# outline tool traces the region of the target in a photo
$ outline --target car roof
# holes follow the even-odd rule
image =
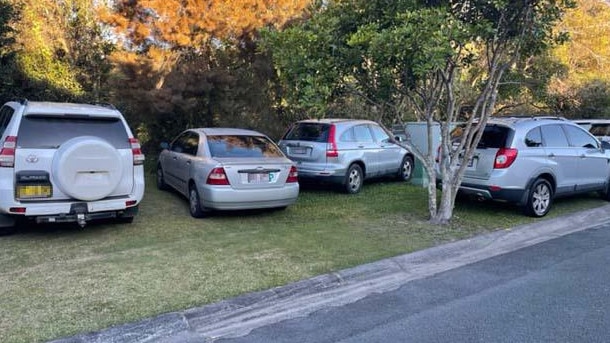
[[[572,121],[578,124],[610,124],[610,119],[576,119]]]
[[[322,118],[320,119],[307,119],[296,122],[299,123],[318,123],[329,124],[350,123],[375,123],[376,125],[376,122],[370,120],[360,119],[337,118]]]
[[[266,136],[259,132],[252,130],[237,128],[194,128],[190,130],[206,135],[239,135],[262,136]]]
[[[51,102],[37,101],[26,101],[25,106],[24,115],[33,114],[38,114],[43,115],[47,114],[52,115],[79,114],[106,117],[119,117],[121,116],[118,110],[111,105],[82,104],[72,103]]]
[[[562,117],[554,116],[508,116],[506,117],[493,117],[489,118],[488,123],[492,125],[496,124],[509,126],[513,128],[519,127],[532,128],[538,126],[542,124],[548,124],[560,122],[565,123],[569,123],[571,122]]]

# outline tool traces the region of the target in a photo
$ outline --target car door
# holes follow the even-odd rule
[[[574,192],[579,175],[578,164],[578,157],[576,149],[571,147],[561,124],[541,125],[541,132],[547,159],[550,168],[554,171],[557,183],[556,188],[556,194],[569,193]]]
[[[376,159],[380,170],[380,174],[386,175],[395,174],[397,173],[400,167],[404,153],[403,149],[398,145],[394,141],[386,131],[381,127],[371,123],[370,128],[376,143],[378,146],[378,152],[376,155]]]
[[[380,150],[379,146],[374,140],[372,133],[367,124],[360,124],[353,127],[354,138],[355,138],[357,149],[360,153],[361,157],[366,169],[366,177],[380,175],[381,169],[377,155]]]
[[[194,140],[198,140],[198,134],[190,131],[185,131],[178,136],[170,145],[168,153],[163,162],[163,167],[165,170],[165,174],[166,182],[182,193],[186,194],[187,190],[189,169],[190,161],[197,152],[197,148],[192,147]]]
[[[578,173],[576,181],[576,190],[581,191],[598,190],[603,188],[608,178],[610,168],[608,158],[605,153],[600,144],[594,137],[584,130],[579,127],[568,125],[563,125],[568,137],[570,143],[574,148],[577,154],[578,160]]]

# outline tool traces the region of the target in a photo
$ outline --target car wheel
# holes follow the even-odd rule
[[[162,168],[160,167],[162,166],[158,166],[157,171],[156,181],[157,187],[160,190],[167,190],[168,188],[167,184],[165,182]]]
[[[530,192],[528,196],[528,200],[525,209],[525,213],[530,216],[535,217],[542,217],[547,214],[551,207],[552,201],[552,189],[551,185],[547,180],[539,178],[540,179],[535,180],[530,189]]]
[[[413,159],[410,155],[405,155],[401,163],[399,171],[397,176],[399,180],[407,182],[412,178],[414,165]]]
[[[347,173],[345,182],[344,187],[345,185],[345,191],[350,194],[355,194],[359,192],[362,186],[363,182],[363,173],[361,167],[357,164],[352,164],[349,168]]]
[[[610,201],[610,180],[608,180],[607,183],[605,190],[599,191],[599,196],[600,194],[601,198],[607,201]]]
[[[191,185],[189,188],[189,210],[192,217],[196,218],[200,218],[204,217],[205,213],[202,209],[199,193],[195,185]]]

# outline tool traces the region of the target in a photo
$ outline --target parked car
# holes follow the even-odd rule
[[[138,140],[134,137],[121,113],[114,106],[65,103],[23,101],[8,102],[0,108],[0,214],[0,225],[6,231],[13,231],[16,219],[30,219],[38,223],[77,222],[83,227],[89,220],[111,218],[126,222],[132,222],[144,193],[143,155]]]
[[[187,130],[179,134],[170,144],[162,143],[162,151],[159,156],[157,168],[157,185],[159,189],[172,188],[189,199],[189,209],[192,217],[203,217],[212,210],[235,210],[273,208],[284,208],[296,202],[299,193],[298,174],[293,162],[287,158],[273,141],[263,134],[255,131],[230,128],[197,128]]]
[[[547,214],[551,207],[553,200],[558,197],[590,192],[599,192],[605,199],[610,200],[609,184],[610,178],[610,150],[591,134],[577,124],[561,118],[502,118],[490,119],[485,128],[480,142],[471,161],[469,161],[459,191],[479,198],[512,202],[522,206],[527,215],[541,217]],[[452,136],[459,140],[463,131],[459,125],[452,131]]]
[[[610,119],[580,119],[578,120],[573,120],[573,121],[587,130],[601,141],[610,142]]]
[[[346,192],[351,194],[360,192],[364,180],[376,177],[391,176],[404,181],[411,180],[414,164],[414,157],[412,153],[398,143],[396,139],[384,128],[376,122],[367,120],[337,119],[322,119],[318,120],[305,120],[294,123],[279,142],[279,146],[286,155],[296,163],[300,178],[304,180],[314,180],[318,182],[328,182],[341,185]]]

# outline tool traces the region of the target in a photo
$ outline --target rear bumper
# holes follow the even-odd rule
[[[124,218],[134,217],[138,212],[138,206],[133,206],[123,210],[113,211],[106,211],[89,213],[85,212],[80,213],[74,212],[66,214],[52,215],[47,215],[34,217],[34,220],[38,223],[48,223],[87,222],[93,220]]]
[[[500,200],[509,202],[514,203],[521,203],[526,195],[526,189],[506,189],[492,190],[491,187],[472,184],[468,184],[462,183],[459,190],[462,194],[466,194],[491,200]]]
[[[471,196],[482,199],[491,200],[496,200],[519,204],[523,204],[527,199],[528,190],[520,188],[507,188],[497,189],[497,187],[493,187],[488,185],[484,185],[465,182],[462,182],[458,190],[461,194]],[[441,189],[442,181],[443,180],[437,179],[437,188]]]
[[[297,182],[280,188],[235,190],[229,186],[205,186],[203,189],[203,196],[200,197],[202,202],[203,207],[212,209],[223,210],[234,210],[257,209],[283,207],[288,206],[296,202],[299,192],[299,186]]]
[[[297,166],[298,176],[300,180],[308,181],[310,182],[314,180],[324,182],[335,183],[340,184],[344,182],[346,173],[346,168],[332,169],[318,169],[306,168],[301,166]]]

